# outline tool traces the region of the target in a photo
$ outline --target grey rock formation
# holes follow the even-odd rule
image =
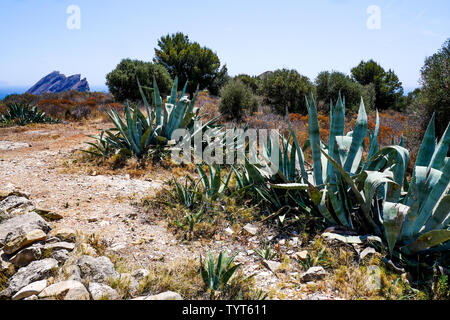
[[[88,279],[95,282],[105,282],[109,278],[119,278],[120,274],[114,269],[114,266],[110,259],[104,256],[96,258],[89,256],[84,255],[77,260],[77,265],[80,269],[81,273],[81,277],[84,279]]]
[[[30,263],[27,267],[20,268],[18,272],[14,276],[9,279],[8,288],[12,294],[17,292],[29,284],[33,282],[45,279],[53,275],[59,263],[54,259],[49,258]]]
[[[46,76],[40,80],[26,92],[28,93],[38,95],[44,93],[55,93],[69,91],[74,90],[82,92],[89,92],[90,88],[86,78],[81,79],[81,75],[78,74],[67,77],[56,70]]]
[[[23,215],[18,216],[2,222],[0,225],[0,247],[4,246],[7,237],[11,239],[23,233],[26,233],[36,229],[40,229],[47,233],[51,229],[48,223],[41,217],[36,213],[34,212],[30,212]]]

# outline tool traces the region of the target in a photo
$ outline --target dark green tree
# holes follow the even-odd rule
[[[222,70],[222,77],[225,69],[220,70],[220,61],[216,53],[206,47],[202,47],[199,43],[190,41],[188,36],[180,33],[163,36],[158,41],[158,46],[155,50],[155,55],[154,62],[164,66],[172,77],[178,76],[180,83],[184,84],[189,79],[188,92],[193,93],[198,85],[201,90],[205,89],[209,89],[217,77],[221,75],[220,73]]]
[[[148,87],[153,87],[153,76],[155,77],[159,89],[162,95],[169,94],[172,83],[171,77],[165,68],[160,65],[155,64],[138,60],[124,59],[118,65],[115,69],[106,75],[106,83],[110,91],[114,96],[117,101],[123,101],[127,100],[136,101],[140,100],[141,98],[137,82],[137,77],[142,85]],[[147,92],[148,96],[150,96],[151,92]]]
[[[366,108],[372,109],[375,98],[371,93],[370,90],[371,85],[364,86],[356,82],[350,77],[341,72],[331,71],[332,72],[326,71],[319,73],[315,81],[317,93],[317,99],[319,103],[324,105],[327,112],[330,108],[330,101],[335,102],[339,94],[345,98],[346,105],[350,110],[357,111],[360,105],[361,97],[363,98]]]
[[[244,113],[252,114],[253,112],[257,111],[258,106],[258,102],[256,98],[253,94],[251,89],[240,80],[238,79],[231,79],[221,88],[220,93],[221,101],[220,99],[219,110],[223,115],[230,119],[239,120],[243,117]]]
[[[284,115],[287,107],[290,113],[307,113],[306,106],[305,96],[308,96],[315,91],[315,87],[307,77],[300,74],[295,70],[283,69],[272,72],[267,72],[263,75],[259,92],[264,98],[264,103],[265,103],[271,106],[274,112]]]
[[[443,45],[439,51],[433,55],[426,58],[425,63],[421,70],[421,82],[422,86],[421,95],[424,104],[429,117],[431,117],[432,113],[436,113],[436,132],[440,135],[443,133],[450,121],[450,37]]]
[[[238,79],[240,80],[251,89],[254,94],[256,94],[259,88],[261,80],[259,77],[255,76],[251,76],[247,74],[240,74],[236,76],[235,75],[234,79]]]
[[[398,109],[403,105],[401,104],[403,93],[402,84],[393,70],[386,71],[378,64],[374,60],[370,60],[367,62],[361,61],[360,64],[351,70],[353,79],[362,85],[366,85],[373,84],[375,87],[375,104],[377,109],[385,110],[386,109]]]

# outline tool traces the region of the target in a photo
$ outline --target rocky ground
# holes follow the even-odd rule
[[[241,243],[233,240],[230,230],[224,230],[223,237],[206,242],[180,243],[167,228],[164,219],[151,219],[141,213],[138,203],[142,197],[147,197],[164,187],[164,182],[171,178],[159,172],[150,173],[143,178],[132,178],[128,175],[99,175],[95,172],[89,174],[67,170],[66,160],[71,157],[73,150],[84,147],[87,140],[86,134],[96,134],[104,124],[92,122],[88,124],[77,123],[33,126],[22,128],[0,128],[0,274],[6,275],[7,279],[0,297],[6,299],[116,299],[123,298],[111,284],[116,279],[126,279],[130,287],[134,287],[128,298],[141,299],[183,299],[177,292],[148,292],[144,295],[137,289],[155,264],[164,265],[184,259],[196,259],[210,250],[218,252],[224,249],[239,253],[235,260],[243,265],[242,269],[246,275],[254,274],[256,286],[270,293],[270,298],[301,299],[338,299],[340,294],[328,288],[314,292],[304,289],[307,283],[321,280],[328,274],[322,267],[317,266],[300,273],[295,266],[287,266],[275,261],[262,261],[253,250],[261,246],[261,240],[271,239],[274,235],[268,234],[261,235],[258,225],[249,225],[241,231],[249,240]],[[301,239],[295,236],[278,241],[288,256],[306,260],[307,253],[302,249]],[[118,256],[127,266],[126,272],[117,268],[110,259]],[[102,249],[96,248],[94,242],[101,238]]]

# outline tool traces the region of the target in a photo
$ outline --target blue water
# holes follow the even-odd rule
[[[0,87],[0,100],[4,99],[7,95],[14,94],[21,94],[26,92],[29,88],[27,87]]]
[[[30,87],[0,87],[0,100],[4,99],[7,95],[14,94],[22,94],[26,92],[29,88]],[[92,92],[103,92],[107,93],[109,89],[105,86],[94,86],[90,88],[91,93]]]

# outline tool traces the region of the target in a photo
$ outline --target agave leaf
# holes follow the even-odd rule
[[[450,230],[434,230],[424,234],[417,238],[417,240],[410,244],[401,248],[402,252],[408,255],[414,254],[427,249],[433,247],[450,240]]]
[[[438,170],[442,170],[444,168],[446,161],[446,157],[449,149],[450,141],[450,124],[449,124],[446,129],[440,141],[436,147],[435,151],[430,162],[429,168],[430,167]]]
[[[309,137],[311,144],[312,153],[313,159],[313,171],[315,183],[317,185],[323,185],[322,168],[321,161],[320,138],[320,134],[318,121],[317,110],[314,98],[311,93],[311,102],[309,105],[307,97],[306,100],[306,105],[308,110],[309,116],[309,121],[308,119],[309,127]]]
[[[442,229],[446,228],[445,224],[444,223],[450,216],[450,195],[445,195],[440,201],[437,206],[431,218],[427,222],[423,231],[424,233],[434,229]]]
[[[427,197],[424,201],[421,207],[419,214],[415,220],[412,226],[414,233],[418,233],[428,220],[431,216],[434,208],[435,208],[442,196],[449,187],[450,185],[450,158],[446,158],[445,165],[443,171],[438,173],[439,179],[434,185],[429,185],[429,192],[427,193]]]
[[[398,238],[402,228],[405,217],[410,209],[408,206],[398,203],[384,202],[383,207],[383,224],[387,242],[388,244],[389,251],[392,255],[393,250]]]
[[[368,121],[363,100],[361,97],[361,102],[359,110],[355,128],[352,135],[352,141],[348,155],[345,163],[343,167],[346,172],[351,172],[355,162],[358,167],[359,163],[357,155],[360,151],[366,135],[367,133]]]
[[[330,105],[331,110],[330,115],[330,127],[329,144],[328,153],[333,159],[337,158],[335,145],[336,141],[336,137],[344,135],[345,131],[345,113],[343,104],[340,93],[339,94],[338,100],[334,109],[332,102]],[[328,178],[330,183],[335,183],[334,166],[328,164],[327,168],[327,172]]]

